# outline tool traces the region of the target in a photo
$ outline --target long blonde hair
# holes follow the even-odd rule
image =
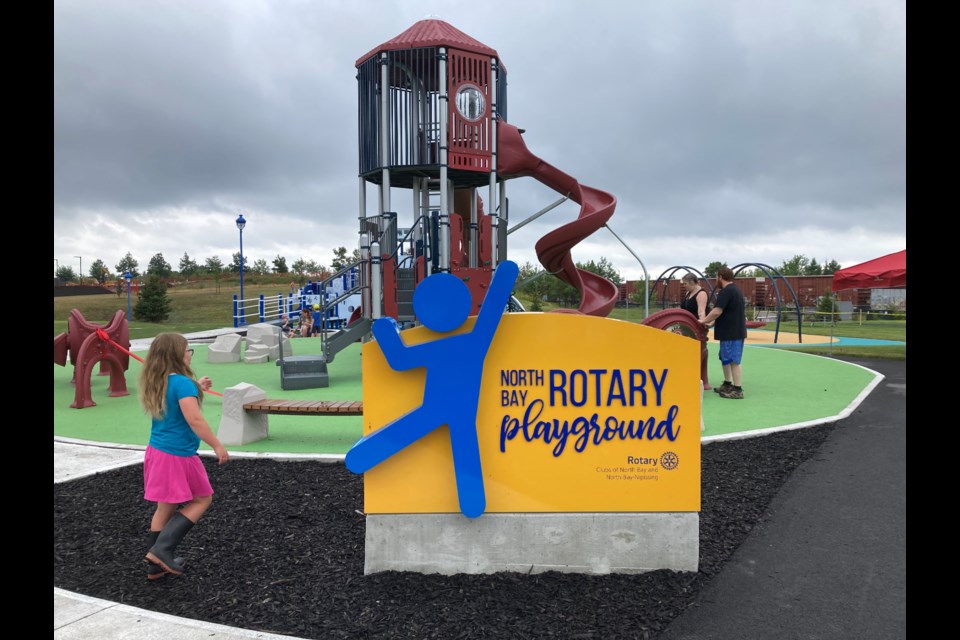
[[[145,411],[155,418],[162,419],[166,413],[166,398],[169,375],[174,373],[183,375],[191,379],[198,388],[198,401],[202,406],[203,394],[192,370],[186,363],[185,353],[189,343],[182,335],[175,333],[160,333],[152,341],[140,375],[139,388],[139,399]]]

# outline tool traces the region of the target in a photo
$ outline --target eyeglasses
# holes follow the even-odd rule
[[[195,352],[195,349],[191,348],[187,348],[189,349],[186,349],[186,353],[192,356]]]

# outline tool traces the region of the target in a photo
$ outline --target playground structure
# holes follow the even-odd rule
[[[778,281],[784,285],[791,296],[797,316],[799,342],[802,343],[802,311],[799,300],[793,288],[787,279],[776,269],[768,265],[760,263],[741,263],[732,268],[735,277],[745,269],[749,267],[760,269],[773,284],[769,289],[775,295],[776,305],[776,310],[769,315],[770,319],[775,316],[776,323],[773,343],[777,343],[779,338],[780,324],[784,307],[779,287],[776,286]],[[655,281],[650,291],[650,297],[654,298],[660,288],[660,303],[661,309],[667,309],[667,290],[666,283],[670,281],[678,271],[693,273],[699,278],[701,285],[706,287],[710,297],[711,303],[716,304],[716,293],[710,280],[701,271],[689,266],[677,265],[665,269]],[[758,328],[766,326],[767,315],[747,321],[747,328]],[[765,298],[767,293],[765,283],[761,291],[756,293],[760,299]]]
[[[296,319],[304,308],[312,308],[315,324],[320,331],[337,330],[346,325],[355,311],[360,305],[358,267],[354,264],[346,267],[325,279],[316,281],[308,280],[306,284],[287,294],[279,293],[275,296],[260,294],[257,298],[241,299],[235,294],[233,298],[233,327],[237,328],[248,323],[250,316],[255,316],[258,322],[278,323],[282,314],[286,314],[292,319]],[[251,313],[251,309],[255,309],[255,313]]]
[[[708,380],[708,352],[707,343],[709,338],[707,329],[697,321],[693,314],[683,309],[664,309],[645,318],[642,324],[658,329],[675,332],[700,341],[700,374],[702,389],[707,390],[713,389]]]
[[[54,338],[54,363],[66,367],[67,357],[74,367],[73,380],[75,387],[75,398],[70,408],[84,408],[97,405],[92,399],[91,380],[94,365],[100,362],[100,375],[109,375],[109,397],[128,396],[125,373],[129,366],[129,329],[124,310],[118,310],[108,324],[103,327],[87,321],[79,310],[72,309],[68,318],[68,331]]]
[[[260,321],[278,317],[281,308],[293,317],[311,301],[319,306],[320,319],[329,317],[332,306],[359,299],[347,319],[320,332],[325,360],[330,363],[344,347],[369,336],[374,319],[392,317],[403,327],[418,322],[412,303],[414,288],[433,273],[450,273],[468,286],[472,301],[471,315],[476,314],[498,264],[507,259],[507,180],[530,176],[582,206],[578,218],[546,234],[535,246],[543,269],[575,287],[582,294],[578,313],[605,317],[615,304],[619,290],[611,281],[577,268],[570,251],[576,244],[605,225],[614,212],[617,198],[606,192],[587,186],[538,158],[525,147],[521,130],[507,122],[507,72],[496,51],[439,19],[424,19],[356,60],[359,103],[359,260],[317,285],[318,291],[277,300],[275,316],[265,306],[273,301],[261,301]],[[408,210],[401,219],[394,190],[405,190]],[[235,301],[234,318],[245,316],[244,301]],[[367,191],[372,184],[376,189],[376,203],[368,207]],[[335,291],[332,284],[339,278],[345,285]]]
[[[338,319],[320,329],[324,362],[332,362],[339,351],[357,341],[369,338],[374,320],[390,316],[403,328],[419,322],[412,305],[414,289],[433,273],[451,273],[466,284],[471,296],[471,316],[476,314],[498,264],[507,259],[507,236],[516,229],[568,199],[580,205],[578,218],[547,233],[534,245],[545,274],[554,275],[580,292],[579,309],[559,311],[606,317],[618,301],[619,287],[602,276],[577,268],[571,252],[576,245],[596,231],[608,225],[618,199],[606,191],[587,186],[533,154],[523,141],[522,130],[507,122],[507,72],[496,51],[439,19],[424,19],[356,60],[359,110],[359,261],[287,298],[259,300],[259,322],[277,320],[282,312],[294,317],[308,305],[317,317]],[[508,230],[507,181],[529,176],[561,195],[558,201]],[[668,328],[685,327],[683,334],[702,340],[705,353],[706,335],[693,318],[675,314]],[[403,190],[407,211],[401,223],[394,191]],[[244,314],[244,301],[234,301],[234,326]],[[360,302],[349,306],[349,315],[330,311],[347,300]],[[369,186],[376,187],[375,205],[367,202]],[[662,316],[642,323],[663,323]],[[710,389],[704,369],[703,388]]]

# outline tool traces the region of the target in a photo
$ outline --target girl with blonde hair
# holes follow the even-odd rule
[[[213,490],[204,467],[197,453],[201,440],[212,448],[220,464],[227,462],[230,456],[212,430],[201,411],[203,393],[211,388],[213,382],[205,375],[198,380],[190,366],[193,352],[184,336],[174,333],[161,333],[152,341],[140,376],[139,397],[144,410],[152,417],[151,435],[144,457],[144,499],[157,503],[148,534],[149,549],[146,555],[149,579],[156,579],[168,574],[180,575],[183,571],[183,560],[173,555],[177,546],[212,503]]]

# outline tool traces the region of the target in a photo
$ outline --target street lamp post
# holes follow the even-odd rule
[[[78,277],[79,275],[80,284],[82,285],[83,276],[82,265],[82,256],[74,256],[74,257],[79,259],[79,272]]]
[[[123,274],[123,276],[126,282],[127,294],[127,301],[128,305],[127,316],[128,324],[131,319],[131,283],[133,278],[133,274],[129,271],[128,271]]]
[[[246,222],[242,214],[240,214],[236,220],[236,225],[239,230],[240,246],[240,263],[239,267],[240,281],[240,296],[239,325],[245,325],[244,300],[244,269],[243,246],[242,237],[243,239],[243,232]]]

